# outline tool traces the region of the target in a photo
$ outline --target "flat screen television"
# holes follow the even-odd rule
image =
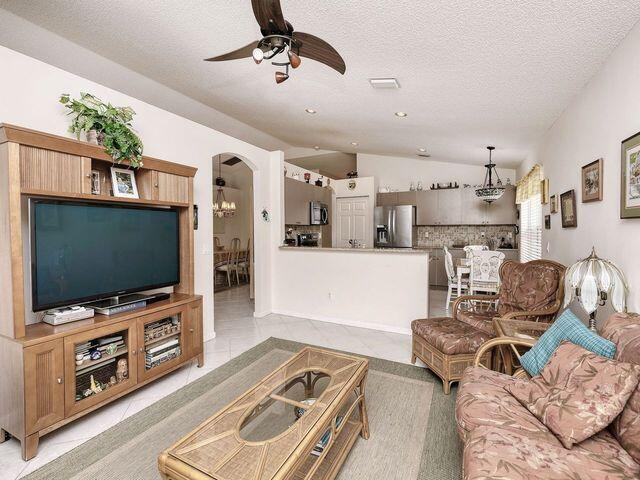
[[[118,295],[174,285],[180,282],[179,225],[178,210],[100,203],[30,199],[30,206],[32,307],[34,312],[70,305],[75,305]]]

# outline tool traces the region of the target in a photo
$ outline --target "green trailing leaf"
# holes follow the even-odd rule
[[[81,132],[87,132],[94,130],[105,136],[102,142],[106,152],[118,163],[128,161],[135,169],[142,166],[143,143],[133,130],[131,125],[135,112],[131,107],[116,107],[88,93],[81,92],[79,99],[72,99],[69,94],[62,94],[58,101],[64,105],[72,119],[69,131],[80,139]]]

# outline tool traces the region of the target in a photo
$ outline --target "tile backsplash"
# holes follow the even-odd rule
[[[512,226],[478,225],[461,225],[459,226],[418,226],[414,227],[414,246],[421,247],[439,247],[446,246],[450,247],[455,244],[466,245],[473,245],[486,244],[491,239],[495,239],[497,248],[506,244],[511,244],[512,248],[517,248],[516,241],[516,228]]]

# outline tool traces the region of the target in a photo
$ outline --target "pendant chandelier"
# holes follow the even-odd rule
[[[496,169],[495,164],[492,163],[492,153],[495,148],[494,146],[489,146],[485,147],[489,150],[489,163],[484,166],[487,170],[483,186],[476,189],[476,196],[488,203],[491,203],[501,198],[505,191],[505,187],[503,186]],[[493,175],[495,175],[496,181],[495,186],[493,182]]]
[[[213,204],[213,212],[215,217],[221,218],[234,216],[236,211],[236,206],[235,202],[228,202],[226,199],[223,188],[226,183],[222,177],[221,166],[221,155],[218,155],[219,169],[219,175],[216,179],[216,184],[218,187],[215,200]]]

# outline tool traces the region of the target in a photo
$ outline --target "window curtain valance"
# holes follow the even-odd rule
[[[542,191],[541,187],[542,175],[542,167],[537,163],[524,177],[517,182],[516,199],[516,204],[521,204],[536,195],[541,195]]]

